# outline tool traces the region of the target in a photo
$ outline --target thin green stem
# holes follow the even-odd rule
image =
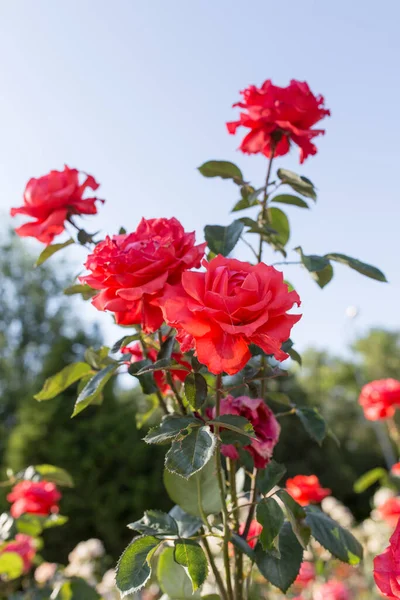
[[[166,415],[169,414],[169,411],[165,401],[161,392],[157,384],[154,379],[154,384],[156,388],[156,392],[155,392],[159,402],[159,404],[161,408]],[[141,336],[140,341],[143,351],[145,358],[148,358],[148,353],[147,346],[143,338]]]
[[[258,470],[254,467],[250,495],[250,506],[244,530],[242,536],[246,541],[250,529],[251,523],[254,517],[255,508],[257,503],[257,482]]]
[[[228,600],[228,596],[222,579],[217,567],[207,539],[208,538],[203,538],[203,542],[204,548],[206,553],[218,587],[223,600]]]
[[[271,149],[271,155],[269,160],[267,172],[266,176],[265,187],[262,204],[261,217],[261,223],[265,224],[267,220],[267,211],[268,191],[267,191],[272,168],[272,165],[275,152],[275,144],[272,144]],[[258,262],[262,262],[263,242],[263,236],[260,234],[259,250],[258,255]]]
[[[225,494],[224,475],[221,459],[221,444],[219,436],[219,427],[217,424],[214,429],[217,440],[217,445],[215,454],[217,475],[222,507],[222,516],[224,536],[223,543],[223,554],[226,580],[228,600],[234,600],[233,588],[232,586],[230,566],[229,551],[230,530],[229,529],[229,516],[227,507]],[[222,379],[221,375],[217,375],[216,382],[216,417],[220,417],[220,411],[222,384]]]
[[[168,383],[172,390],[181,410],[181,411],[184,415],[187,414],[187,411],[182,398],[176,386],[170,371],[166,371],[166,376]]]
[[[238,535],[240,526],[238,512],[238,504],[236,484],[236,461],[230,458],[229,460],[230,490],[232,502],[234,508],[232,512],[233,516],[234,530]],[[235,545],[234,549],[235,565],[234,581],[235,579],[235,600],[243,600],[243,554]]]

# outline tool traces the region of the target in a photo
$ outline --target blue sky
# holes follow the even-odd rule
[[[4,217],[11,206],[19,206],[26,180],[67,164],[93,174],[101,183],[100,193],[108,201],[87,228],[112,233],[121,225],[133,230],[141,217],[177,216],[188,230],[196,229],[200,240],[205,223],[227,224],[233,219],[229,212],[238,194],[231,182],[201,178],[195,167],[211,158],[237,161],[248,179],[258,183],[264,179],[266,163],[262,157],[245,157],[236,150],[241,138],[227,135],[225,123],[236,115],[231,106],[238,98],[238,91],[251,83],[260,84],[268,78],[283,86],[292,78],[308,81],[314,93],[322,93],[333,116],[324,122],[328,133],[317,141],[319,152],[300,167],[296,150],[276,163],[308,176],[319,188],[319,200],[310,212],[288,207],[292,231],[289,248],[301,244],[307,253],[342,252],[379,266],[386,274],[391,284],[380,284],[338,265],[334,280],[322,292],[299,266],[287,266],[285,273],[302,297],[304,316],[293,334],[299,349],[311,344],[341,350],[354,332],[345,317],[346,306],[355,305],[361,311],[354,326],[358,332],[373,325],[398,328],[400,191],[398,142],[400,131],[399,107],[400,5],[397,0],[352,2],[341,0],[294,0],[233,2],[229,0],[152,0],[147,2],[132,0],[71,0],[67,3],[43,0],[0,3],[1,94],[0,99],[0,210]],[[90,309],[85,314],[109,324],[112,320]],[[78,264],[85,258],[80,250],[71,251],[71,262]],[[236,256],[248,257],[245,247],[237,247]],[[107,337],[119,335],[107,324]],[[39,253],[41,245],[32,243],[32,253]],[[266,254],[266,262],[280,259]]]

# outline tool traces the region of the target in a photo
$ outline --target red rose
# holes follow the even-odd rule
[[[306,82],[291,80],[290,85],[284,88],[273,85],[271,80],[266,80],[260,89],[253,85],[242,91],[243,101],[232,105],[240,107],[243,111],[238,121],[226,123],[229,133],[235,134],[238,127],[243,126],[251,130],[242,141],[240,148],[246,154],[262,153],[270,159],[272,146],[275,146],[274,156],[283,156],[289,152],[291,141],[300,147],[300,164],[309,156],[316,154],[318,148],[310,141],[315,137],[326,132],[320,129],[311,129],[315,124],[323,118],[330,115],[330,111],[323,108],[324,102],[323,96],[314,96]]]
[[[364,385],[361,391],[359,399],[359,404],[363,407],[365,418],[372,421],[384,419],[393,417],[395,413],[396,408],[400,406],[400,381],[389,379],[376,380]]]
[[[286,491],[292,496],[294,500],[302,506],[310,504],[320,503],[323,499],[331,494],[331,489],[321,487],[319,480],[315,475],[306,476],[304,475],[298,475],[293,478],[289,478],[286,482]]]
[[[262,399],[255,399],[244,396],[240,397],[227,396],[221,400],[220,411],[220,415],[230,414],[243,416],[252,424],[256,437],[249,445],[243,448],[253,456],[255,468],[265,468],[272,456],[273,450],[278,441],[280,433],[280,426],[273,413],[266,405]],[[239,455],[235,446],[222,444],[221,449],[224,456],[234,459],[238,459]]]
[[[301,315],[288,315],[287,311],[296,303],[300,305],[299,295],[294,291],[289,292],[283,278],[283,274],[272,267],[261,263],[254,265],[219,255],[209,262],[203,261],[206,272],[183,272],[181,283],[175,286],[167,286],[161,304],[166,322],[178,330],[177,338],[185,352],[194,346],[199,361],[207,366],[210,372],[217,374],[224,372],[233,375],[243,368],[251,357],[249,345],[253,343],[260,347],[268,354],[274,355],[277,360],[285,360],[289,355],[281,350],[281,344],[289,338],[292,326],[300,319]]]
[[[390,471],[392,475],[396,477],[400,477],[400,462],[398,462],[393,465],[392,466]]]
[[[35,482],[26,480],[16,484],[11,492],[7,497],[7,500],[12,503],[10,512],[15,519],[26,513],[44,515],[48,515],[51,513],[58,512],[58,502],[61,498],[61,495],[54,483],[43,481]]]
[[[195,234],[185,232],[178,220],[174,218],[168,219],[164,218],[147,220],[143,218],[134,233],[114,236],[98,244],[88,258],[85,265],[91,273],[80,280],[101,292],[93,298],[92,302],[97,309],[115,312],[116,323],[125,325],[140,324],[145,332],[153,332],[161,326],[163,319],[159,301],[166,284],[177,284],[185,270],[199,266],[205,249],[206,243],[195,246]]]
[[[294,583],[299,587],[304,588],[311,582],[314,581],[315,577],[316,577],[314,564],[308,561],[305,561],[301,563],[300,571]]]
[[[79,183],[79,171],[65,166],[64,171],[52,171],[47,175],[37,179],[33,178],[29,180],[24,193],[24,206],[11,209],[11,216],[22,214],[33,217],[35,221],[27,223],[16,229],[16,233],[20,236],[31,236],[46,244],[50,244],[56,235],[60,234],[64,231],[67,218],[73,215],[90,214],[97,214],[95,203],[99,198],[93,197],[84,199],[83,195],[87,187],[95,191],[100,186],[92,176],[87,175],[83,183]]]
[[[173,369],[169,371],[173,379],[178,382],[183,382],[191,369],[191,365],[185,360],[183,354],[178,352],[172,352],[171,357],[174,361],[187,368],[189,370]],[[133,363],[143,360],[144,356],[140,342],[135,342],[130,345],[122,347],[120,351],[123,354],[130,354],[131,356],[130,362]],[[167,382],[165,372],[160,370],[154,372],[154,379],[158,387],[163,394],[171,393],[171,389]],[[150,348],[147,352],[147,358],[154,363],[157,359],[157,350]]]
[[[386,521],[389,525],[394,526],[398,523],[400,515],[400,496],[395,496],[389,498],[377,507],[377,512],[380,518]]]
[[[36,552],[36,547],[33,539],[29,536],[24,534],[16,534],[15,539],[3,545],[0,549],[0,555],[9,552],[17,553],[22,559],[24,568],[24,573],[28,572],[32,565]]]
[[[345,584],[338,580],[332,580],[323,584],[315,591],[313,596],[314,600],[350,600],[351,597],[349,589]]]
[[[257,543],[259,535],[260,535],[262,530],[262,526],[256,520],[252,520],[250,526],[247,536],[246,540],[249,546],[254,549]],[[245,527],[245,523],[242,523],[239,528],[239,535],[243,534]]]
[[[381,554],[374,558],[374,566],[373,573],[376,585],[384,596],[391,599],[400,599],[400,521],[399,521],[393,534],[390,539],[388,548]]]

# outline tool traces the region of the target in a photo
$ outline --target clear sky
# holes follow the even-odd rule
[[[358,332],[373,324],[399,328],[399,237],[400,211],[399,110],[400,2],[396,0],[278,0],[247,0],[113,0],[18,0],[0,2],[0,190],[1,214],[5,216],[11,206],[19,206],[26,180],[67,164],[93,174],[101,183],[100,193],[108,201],[88,226],[112,234],[121,225],[133,230],[141,217],[177,216],[188,230],[196,229],[200,240],[205,223],[227,224],[233,219],[229,212],[237,196],[237,188],[230,182],[202,178],[195,168],[209,158],[237,161],[247,178],[261,184],[267,167],[263,157],[245,157],[236,150],[241,138],[227,135],[225,123],[237,114],[230,107],[238,98],[238,91],[251,83],[260,84],[268,78],[283,86],[292,78],[308,81],[314,93],[322,93],[333,116],[324,122],[328,133],[317,141],[319,152],[300,167],[296,150],[276,163],[308,176],[319,188],[319,200],[310,212],[289,206],[292,235],[289,248],[302,244],[306,253],[342,252],[379,266],[386,274],[391,284],[380,284],[338,265],[334,280],[322,291],[299,266],[287,266],[285,273],[302,297],[304,316],[293,334],[299,349],[311,344],[341,350],[350,337],[350,326],[345,317],[346,306],[355,305],[361,310],[355,326]],[[80,263],[85,255],[76,249],[70,259]],[[91,310],[88,314],[108,323],[112,320]],[[246,249],[237,248],[236,255],[246,257]],[[41,245],[33,243],[33,252],[38,255]],[[280,258],[265,255],[270,262]]]

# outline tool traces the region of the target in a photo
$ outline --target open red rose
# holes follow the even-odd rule
[[[330,111],[324,108],[324,96],[314,96],[307,83],[294,80],[286,87],[281,87],[273,85],[271,80],[266,80],[260,88],[252,85],[242,91],[243,101],[232,105],[240,107],[243,111],[238,121],[226,123],[229,133],[235,134],[238,127],[243,126],[251,130],[243,140],[239,149],[248,154],[261,153],[270,158],[274,147],[274,156],[282,156],[288,153],[292,142],[298,145],[300,149],[300,164],[309,156],[316,154],[317,149],[311,140],[326,131],[319,129],[313,129],[314,125],[323,118],[330,115]]]
[[[392,526],[396,526],[399,520],[400,516],[400,496],[394,496],[389,498],[377,507],[377,512],[378,516]]]
[[[249,530],[247,535],[246,540],[249,546],[254,549],[257,543],[259,536],[262,531],[262,525],[254,519],[251,522]],[[243,534],[245,527],[245,523],[242,523],[239,528],[239,535]]]
[[[400,381],[390,378],[386,379],[376,380],[364,385],[360,392],[359,403],[362,407],[364,411],[364,415],[366,419],[374,421],[393,417],[397,408],[400,406]]]
[[[153,332],[161,326],[164,318],[158,304],[166,284],[177,284],[185,270],[200,266],[206,244],[195,245],[195,234],[185,232],[179,221],[174,218],[169,219],[163,218],[147,220],[143,218],[134,233],[113,236],[98,244],[88,258],[84,266],[92,273],[81,278],[81,280],[100,292],[91,301],[98,310],[107,310],[115,313],[116,322],[123,325],[140,324],[145,332]]]
[[[331,490],[327,488],[323,488],[320,483],[318,478],[314,475],[307,476],[303,475],[298,475],[293,478],[289,478],[286,482],[286,491],[292,496],[294,500],[302,506],[310,504],[320,503],[323,499],[331,494]]]
[[[11,492],[7,497],[7,500],[12,503],[10,512],[13,517],[17,518],[26,513],[42,515],[48,515],[51,513],[58,512],[58,502],[61,498],[61,494],[54,483],[45,481],[34,482],[26,480],[16,484]]]
[[[16,553],[22,558],[23,562],[24,569],[24,573],[28,572],[32,565],[36,552],[36,547],[33,538],[28,535],[19,533],[20,534],[16,534],[15,539],[11,541],[4,544],[0,549],[0,556],[5,553]]]
[[[374,566],[373,573],[376,585],[384,596],[391,599],[400,599],[400,521],[399,521],[394,532],[391,537],[388,548],[381,554],[374,558]]]
[[[172,359],[179,364],[187,368],[189,370],[175,369],[170,369],[169,373],[170,373],[174,381],[179,382],[183,382],[188,374],[191,370],[191,366],[184,358],[183,354],[179,352],[174,352],[170,355]],[[121,353],[131,355],[130,362],[134,363],[144,359],[144,354],[140,342],[135,342],[128,346],[121,347]],[[163,394],[171,393],[171,388],[167,382],[165,372],[160,370],[154,372],[154,379],[158,387]],[[147,358],[154,363],[157,359],[157,350],[150,348],[147,352]]]
[[[73,215],[96,214],[97,210],[95,203],[99,198],[93,197],[84,199],[83,196],[87,188],[95,190],[100,186],[91,175],[85,175],[85,181],[79,182],[79,171],[65,166],[63,171],[52,171],[43,177],[30,179],[24,193],[24,205],[19,208],[11,208],[11,216],[23,214],[35,219],[35,221],[27,223],[16,229],[16,233],[20,236],[28,236],[33,237],[46,244],[50,244],[56,235],[60,234],[64,231],[67,218]]]
[[[281,344],[289,338],[292,326],[302,317],[298,314],[286,314],[296,304],[300,305],[300,298],[295,291],[289,292],[282,273],[263,263],[255,265],[218,255],[209,262],[203,261],[205,272],[183,272],[181,283],[175,286],[167,286],[161,303],[166,322],[177,329],[179,341],[184,352],[194,347],[199,361],[215,374],[224,372],[233,375],[243,368],[251,357],[249,345],[254,344],[260,347],[268,354],[274,355],[277,360],[285,360],[289,355],[281,350]]]
[[[273,450],[279,439],[280,431],[280,426],[273,413],[266,405],[262,399],[254,399],[246,396],[234,397],[229,395],[221,400],[220,411],[221,415],[229,414],[243,416],[252,424],[256,438],[251,440],[250,444],[243,448],[253,456],[255,468],[265,468],[272,456]],[[225,456],[235,460],[239,458],[239,453],[234,445],[230,445],[222,444],[221,451]],[[215,417],[215,408],[213,414]]]

